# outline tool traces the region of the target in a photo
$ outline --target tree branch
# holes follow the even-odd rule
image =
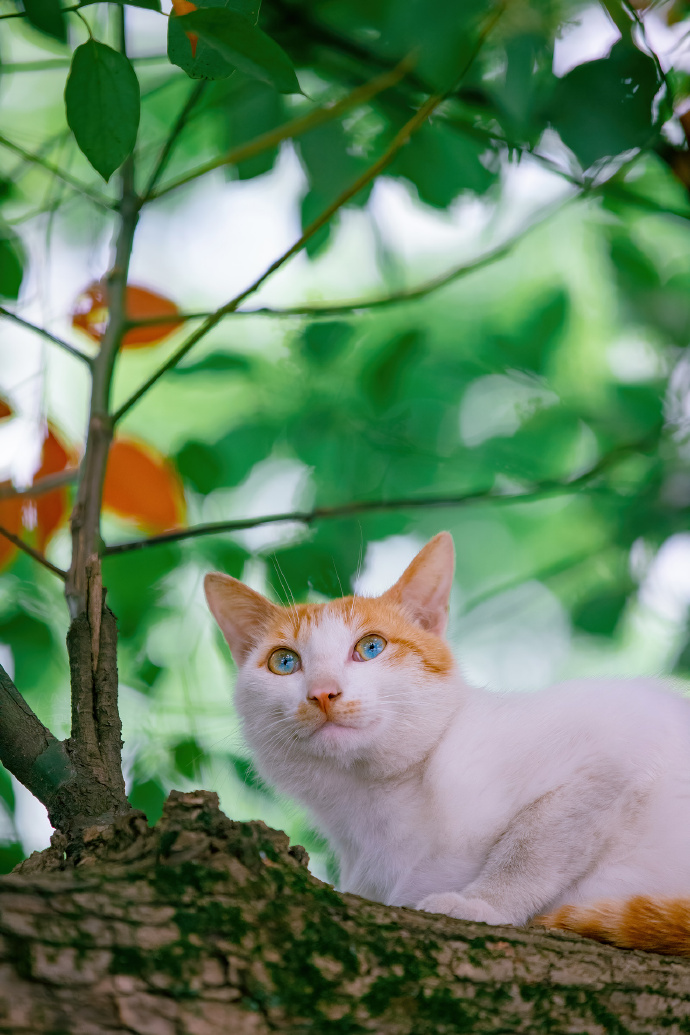
[[[111,211],[113,206],[109,199],[94,191],[41,157],[28,151],[19,145],[7,139],[4,135],[0,134],[0,145],[18,154],[27,161],[44,169],[53,176],[62,181],[72,189],[106,210]]]
[[[377,161],[367,170],[311,223],[297,241],[275,261],[247,288],[209,316],[199,328],[189,336],[163,365],[120,406],[113,416],[113,420],[116,424],[164,374],[175,366],[190,350],[199,341],[228,314],[235,311],[244,300],[253,293],[278,269],[294,255],[301,250],[309,239],[331,220],[335,214],[388,166],[413,135],[433,113],[445,98],[446,94],[433,94],[426,101],[398,132],[391,143]],[[481,33],[477,43],[462,73],[462,78],[467,73],[485,40],[504,10],[501,6]]]
[[[134,160],[130,154],[121,168],[119,218],[114,261],[106,279],[109,302],[108,323],[92,367],[92,387],[87,441],[71,523],[72,535],[72,562],[67,575],[65,593],[72,617],[67,643],[70,662],[72,713],[72,730],[67,746],[79,777],[79,799],[65,816],[70,836],[76,837],[85,823],[100,816],[126,813],[130,808],[126,798],[121,765],[121,728],[117,703],[118,684],[116,646],[117,632],[115,618],[106,606],[101,574],[100,517],[103,487],[113,428],[109,410],[112,375],[126,325],[126,294],[129,265],[140,206],[134,187]],[[126,56],[126,11],[122,3],[119,12],[120,52]]]
[[[568,483],[557,483],[531,492],[519,494],[500,494],[487,489],[458,495],[405,497],[386,500],[354,501],[330,507],[319,507],[309,511],[295,511],[236,520],[203,523],[183,529],[163,533],[139,540],[134,540],[110,545],[105,548],[104,555],[111,556],[158,545],[209,535],[242,531],[270,524],[286,522],[296,522],[308,525],[318,521],[396,510],[415,509],[452,508],[478,502],[506,503],[525,502],[543,498],[548,495],[571,492]]]
[[[63,580],[67,579],[67,573],[53,564],[41,553],[12,532],[4,527],[0,525],[0,536],[4,537],[29,556]]]
[[[74,467],[65,469],[54,474],[48,475],[29,486],[23,489],[18,489],[12,486],[6,486],[0,485],[0,500],[18,498],[31,498],[42,495],[55,489],[63,487],[76,481],[79,473],[79,468]]]
[[[144,200],[154,200],[218,168],[239,163],[262,153],[288,139],[293,139],[323,124],[339,117],[356,106],[363,104],[400,81],[413,65],[412,59],[408,57],[390,70],[351,91],[347,96],[329,106],[324,106],[292,120],[277,128],[270,130],[249,142],[238,146],[219,158],[210,160],[157,190],[145,192]]]
[[[155,186],[166,167],[173,149],[188,120],[191,113],[202,95],[207,84],[207,80],[201,80],[194,84],[180,113],[162,149],[141,197],[141,205],[145,204],[154,194]]]
[[[91,367],[92,362],[91,358],[67,342],[45,329],[26,320],[2,306],[0,306],[0,317],[4,317],[10,319],[21,326],[43,337],[47,340],[57,345],[86,364],[87,366]]]
[[[254,310],[236,310],[225,315],[282,317],[305,316],[313,317],[332,316],[385,307],[417,300],[426,296],[461,278],[485,267],[506,256],[526,237],[579,197],[575,195],[545,208],[534,221],[518,230],[504,242],[474,260],[460,264],[449,271],[416,287],[369,299],[358,299],[312,305],[308,304],[281,308],[262,307]],[[193,312],[129,321],[127,327],[138,327],[182,320],[203,319],[213,315],[206,312]]]
[[[72,563],[67,578],[66,594],[73,619],[87,608],[87,567],[92,557],[100,553],[100,515],[103,485],[109,449],[113,431],[113,422],[109,413],[110,391],[115,361],[125,329],[125,297],[129,264],[140,204],[134,190],[134,167],[131,155],[123,165],[121,176],[120,226],[117,238],[115,260],[107,279],[109,318],[99,351],[92,364],[93,380],[87,444],[81,468],[77,497],[71,520],[73,547]]]
[[[53,812],[59,790],[74,778],[74,771],[65,744],[57,740],[41,722],[20,694],[4,669],[0,664],[0,762],[11,773],[48,808],[49,814]]]
[[[421,496],[382,500],[353,501],[329,507],[317,507],[310,511],[298,511],[227,521],[204,523],[184,529],[174,530],[143,539],[113,544],[105,548],[104,554],[110,556],[162,544],[208,535],[246,530],[264,525],[285,522],[299,522],[309,525],[318,520],[325,520],[393,510],[456,507],[481,502],[503,505],[536,501],[554,495],[567,494],[581,490],[620,460],[635,452],[643,452],[657,443],[657,437],[649,435],[644,439],[614,448],[589,469],[570,481],[551,480],[540,483],[531,491],[520,493],[499,493],[492,489],[445,496]]]

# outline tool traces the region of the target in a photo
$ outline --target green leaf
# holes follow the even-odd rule
[[[422,126],[399,155],[390,170],[396,174],[404,176],[416,186],[421,200],[434,207],[445,208],[462,192],[468,190],[481,195],[498,179],[498,162],[493,168],[487,168],[484,158],[487,144],[478,141],[459,130],[452,129],[440,122],[433,126]]]
[[[153,826],[161,817],[165,800],[167,796],[166,790],[159,781],[152,779],[141,782],[135,779],[128,796],[129,801],[133,808],[141,810],[146,816],[149,826]]]
[[[43,33],[63,43],[67,41],[66,27],[62,10],[59,0],[23,0],[27,19],[34,27]]]
[[[302,92],[290,60],[280,46],[247,18],[234,10],[215,8],[198,10],[177,19],[183,31],[196,33],[244,74],[268,83],[280,92],[288,94]]]
[[[180,24],[180,18],[173,15],[168,18],[168,56],[171,63],[181,67],[190,78],[197,79],[218,80],[227,79],[235,73],[237,67],[220,54],[217,49],[202,39],[198,39],[195,53],[193,55],[191,43],[185,31]],[[204,0],[196,5],[199,9],[216,8],[227,8],[245,16],[252,24],[256,24],[260,8],[260,0]]]
[[[211,446],[204,443],[192,441],[185,444],[174,459],[181,476],[199,492],[207,493],[216,488],[238,485],[256,463],[266,458],[272,451],[279,429],[270,422],[253,424],[249,423],[232,430]]]
[[[608,57],[579,65],[566,75],[555,89],[550,110],[550,120],[564,142],[575,154],[585,169],[605,156],[613,156],[630,149],[649,146],[655,131],[652,109],[655,96],[660,86],[654,61],[626,41],[620,41],[612,49]]]
[[[108,602],[117,617],[120,634],[127,638],[136,638],[155,618],[155,606],[159,598],[159,581],[180,564],[180,551],[175,543],[141,551],[137,551],[105,557],[103,561],[103,573],[104,583],[108,588]]]
[[[611,589],[587,600],[574,611],[572,619],[575,626],[593,635],[612,636],[619,622],[625,608],[628,598],[628,594],[625,589]]]
[[[23,259],[19,251],[17,238],[13,235],[0,238],[0,296],[14,299],[18,298],[23,276]]]
[[[127,5],[161,12],[161,7],[160,0],[109,0],[109,2],[123,3]],[[102,0],[80,0],[80,6],[87,6],[95,3],[102,2]]]
[[[302,350],[307,358],[316,364],[329,363],[338,357],[348,345],[353,335],[353,328],[347,321],[315,321],[306,325],[301,342]]]
[[[230,755],[228,759],[240,781],[253,790],[257,790],[264,794],[270,799],[275,799],[275,794],[272,789],[263,781],[257,773],[252,763],[246,759]]]
[[[22,845],[18,842],[0,842],[0,874],[10,873],[15,866],[22,862],[26,856]]]
[[[5,768],[0,765],[0,796],[11,816],[14,812],[15,804],[15,797],[11,778],[9,773]]]
[[[0,624],[0,643],[9,645],[12,651],[15,665],[14,681],[21,692],[26,693],[34,690],[38,684],[53,649],[53,638],[49,627],[38,619],[24,612],[20,612]]]
[[[196,780],[200,778],[201,768],[209,760],[208,755],[194,738],[188,738],[178,742],[173,749],[173,756],[176,769],[188,780]]]
[[[460,3],[443,0],[405,0],[391,5],[389,22],[384,29],[383,37],[400,57],[414,51],[417,58],[415,72],[436,89],[444,91],[450,88],[468,64],[475,46],[479,28],[487,14],[485,0],[464,0]]]
[[[175,367],[169,372],[174,376],[207,373],[246,373],[253,367],[251,362],[245,355],[221,352],[216,352],[195,363]]]
[[[238,77],[237,88],[229,95],[223,125],[226,132],[223,149],[228,151],[246,143],[281,125],[286,119],[285,106],[281,95],[268,85],[255,79],[240,82]],[[279,152],[279,146],[275,146],[239,163],[234,167],[227,167],[227,175],[231,178],[237,177],[241,180],[249,179],[269,171],[273,166]]]
[[[423,355],[424,345],[424,335],[417,329],[412,329],[397,336],[385,344],[362,371],[362,389],[376,409],[386,409],[399,396],[406,371]]]
[[[112,174],[132,152],[136,142],[140,113],[140,93],[138,80],[128,58],[107,46],[92,39],[76,48],[65,90],[67,120],[79,147],[96,170],[107,182]]]

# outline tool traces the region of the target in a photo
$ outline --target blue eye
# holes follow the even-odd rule
[[[381,636],[374,634],[368,634],[360,639],[355,646],[355,659],[357,655],[360,660],[365,661],[370,660],[378,656],[385,648],[387,641]]]
[[[268,667],[274,673],[280,675],[288,675],[300,669],[301,665],[301,661],[298,654],[291,650],[283,648],[278,648],[272,652],[268,660]]]

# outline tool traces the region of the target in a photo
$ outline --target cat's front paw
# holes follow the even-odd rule
[[[488,903],[480,899],[467,898],[457,893],[449,892],[428,895],[418,904],[417,909],[433,913],[440,913],[456,918],[496,925],[508,923],[507,919],[503,916]]]

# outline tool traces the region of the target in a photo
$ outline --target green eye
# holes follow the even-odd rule
[[[387,641],[381,636],[374,634],[368,634],[359,640],[355,646],[353,657],[356,660],[368,661],[378,656],[385,648]]]
[[[283,648],[278,648],[272,652],[268,660],[268,667],[274,673],[280,675],[288,675],[300,669],[301,663],[299,655],[295,652],[291,650]]]

